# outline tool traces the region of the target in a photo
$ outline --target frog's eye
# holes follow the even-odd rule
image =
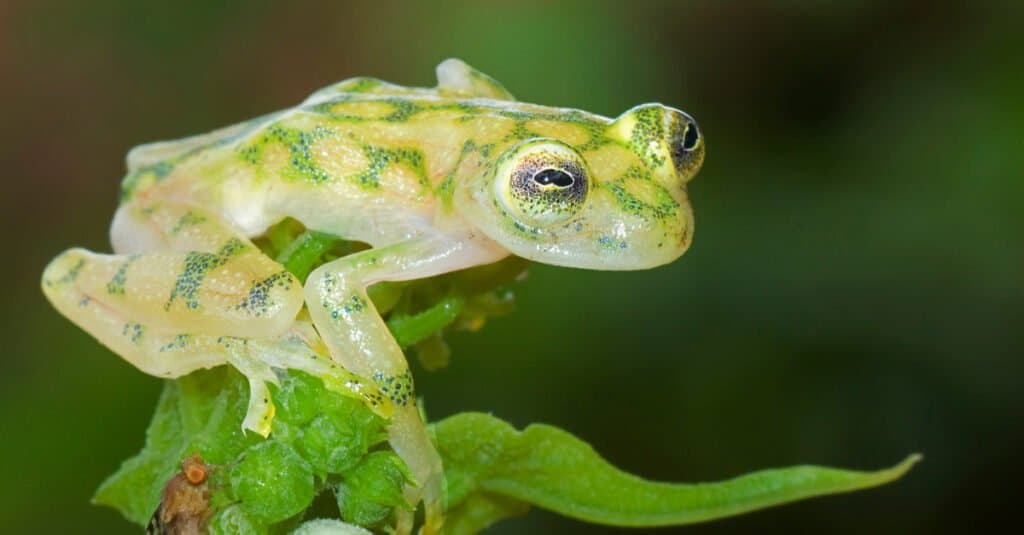
[[[696,123],[687,118],[682,118],[672,127],[671,138],[671,150],[673,159],[677,164],[685,160],[689,154],[697,149],[701,140],[701,136]]]
[[[670,156],[677,171],[686,180],[694,175],[703,160],[704,142],[701,134],[695,121],[682,112],[675,112],[669,116],[669,141]]]
[[[513,148],[499,164],[495,183],[496,195],[501,205],[517,219],[529,226],[543,227],[565,221],[578,212],[585,202],[589,188],[586,166],[581,157],[572,148],[551,140],[534,140]]]
[[[700,138],[700,135],[696,124],[690,121],[685,128],[681,145],[681,149],[688,152],[695,149]]]

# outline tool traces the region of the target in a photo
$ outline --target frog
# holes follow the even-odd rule
[[[275,409],[270,390],[281,370],[297,370],[321,378],[327,387],[356,396],[389,421],[388,441],[413,475],[404,492],[411,505],[423,503],[426,517],[420,533],[437,533],[443,522],[443,467],[417,404],[412,375],[406,358],[366,293],[370,285],[426,278],[496,262],[513,255],[538,263],[594,270],[640,270],[668,264],[682,255],[692,243],[694,219],[686,187],[702,166],[706,151],[703,133],[689,114],[661,103],[640,104],[612,118],[581,110],[518,102],[501,83],[454,57],[436,66],[436,87],[408,87],[369,77],[350,78],[314,92],[299,105],[197,136],[141,145],[129,151],[119,204],[110,227],[111,255],[74,247],[57,256],[43,271],[42,291],[57,310],[140,371],[167,379],[222,365],[232,366],[248,379],[249,401],[242,428],[266,437],[272,432]],[[309,229],[367,244],[369,248],[323,263],[302,281],[256,247],[253,241],[288,217]],[[409,533],[413,515],[405,512],[396,521],[396,533]]]

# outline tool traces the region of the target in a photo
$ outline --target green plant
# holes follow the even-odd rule
[[[278,410],[268,439],[241,431],[248,398],[247,381],[230,367],[218,367],[166,383],[141,452],[124,463],[97,491],[94,502],[115,507],[134,523],[146,524],[166,496],[165,486],[179,470],[180,461],[197,453],[205,465],[203,512],[208,531],[215,534],[287,533],[306,523],[303,532],[355,532],[341,524],[307,523],[318,518],[340,519],[350,526],[384,530],[396,508],[408,508],[401,490],[412,479],[399,457],[387,447],[386,423],[358,401],[325,388],[319,379],[298,372],[282,373],[272,395]],[[622,526],[667,526],[707,521],[801,499],[877,486],[899,478],[920,458],[915,454],[894,467],[870,473],[809,466],[760,471],[718,483],[678,484],[652,482],[618,471],[580,439],[551,426],[533,424],[520,432],[494,416],[464,412],[430,426],[444,462],[447,488],[445,533],[473,534],[504,518],[521,515],[533,504],[584,521]],[[370,295],[402,346],[414,352],[428,370],[446,365],[450,356],[442,334],[448,329],[478,329],[488,317],[509,311],[512,301],[507,288],[522,274],[526,262],[512,258],[499,263],[423,281],[376,285]],[[364,246],[304,230],[294,221],[285,221],[256,242],[302,280],[318,264]]]

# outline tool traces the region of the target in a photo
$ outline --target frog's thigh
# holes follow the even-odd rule
[[[211,355],[205,350],[206,344],[180,344],[185,340],[198,340],[215,335],[185,328],[191,325],[175,325],[173,321],[163,322],[153,320],[169,315],[154,304],[161,298],[150,295],[148,303],[143,297],[146,285],[158,286],[160,281],[136,275],[130,285],[125,275],[129,271],[119,269],[128,263],[146,265],[141,256],[134,258],[95,254],[79,249],[72,249],[60,255],[49,264],[43,273],[42,288],[46,296],[60,312],[114,351],[148,373],[161,376],[178,376],[198,368],[209,367],[226,361],[223,355]],[[131,301],[127,297],[129,286],[139,298]]]
[[[90,331],[88,317],[96,315],[112,316],[124,322],[151,325],[166,332],[239,337],[271,337],[281,333],[291,324],[302,304],[302,288],[294,277],[251,245],[238,242],[225,244],[222,250],[215,253],[198,252],[180,253],[157,252],[130,256],[97,254],[81,249],[68,250],[48,265],[43,277],[43,290],[63,314],[99,338],[102,334]],[[83,300],[93,306],[80,306]]]
[[[58,310],[109,348],[129,362],[148,374],[164,377],[177,377],[198,369],[216,366],[227,362],[227,355],[212,336],[199,336],[183,333],[171,333],[141,322],[93,298],[78,288],[75,283],[85,269],[86,261],[78,255],[70,252],[55,259],[44,272],[43,289],[49,299]]]
[[[156,324],[181,332],[245,337],[252,336],[273,337],[286,329],[302,305],[302,291],[299,282],[281,266],[263,254],[245,237],[239,235],[215,215],[192,207],[159,201],[136,202],[120,206],[112,226],[111,236],[119,255],[100,255],[77,249],[65,252],[65,263],[83,263],[75,284],[80,291],[138,322]]]

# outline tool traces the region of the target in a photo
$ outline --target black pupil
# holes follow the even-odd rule
[[[683,146],[683,150],[692,150],[696,145],[698,141],[699,135],[696,125],[688,124],[684,135]]]
[[[558,187],[567,187],[573,185],[574,181],[573,177],[565,171],[558,169],[549,168],[540,171],[533,176],[533,180],[540,185],[554,185]]]

